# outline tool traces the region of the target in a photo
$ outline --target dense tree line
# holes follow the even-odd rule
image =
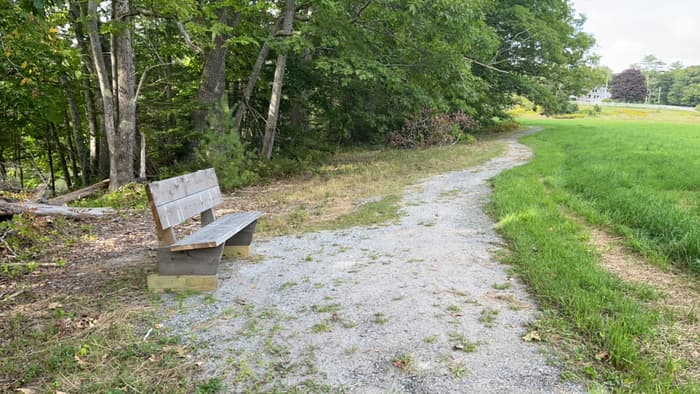
[[[2,179],[51,183],[55,174],[73,188],[109,176],[112,190],[138,177],[159,177],[206,165],[215,165],[229,187],[248,181],[256,174],[281,170],[315,158],[317,153],[350,143],[385,143],[389,133],[402,127],[406,118],[417,113],[446,114],[458,113],[484,125],[503,115],[514,94],[527,96],[551,113],[560,110],[569,96],[590,87],[592,58],[588,51],[593,42],[566,0],[154,0],[113,0],[105,3],[94,0],[6,0],[0,8],[0,92],[1,102],[0,167]]]
[[[612,78],[626,81],[620,86],[616,97],[615,88],[611,86],[614,99],[631,102],[646,102],[654,104],[671,105],[694,107],[700,104],[700,65],[685,67],[680,63],[676,62],[667,67],[666,63],[652,55],[648,55],[639,63]],[[637,92],[632,98],[625,97],[629,91],[643,91],[643,95]],[[628,78],[632,75],[640,75],[636,78]]]

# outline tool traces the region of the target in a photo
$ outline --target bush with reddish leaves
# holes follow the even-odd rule
[[[434,110],[425,109],[418,114],[409,116],[404,121],[403,127],[399,130],[389,133],[388,138],[388,145],[394,148],[410,148],[439,145],[446,145],[456,143],[462,140],[473,141],[473,138],[466,137],[480,128],[479,122],[461,111],[447,114],[437,114]]]

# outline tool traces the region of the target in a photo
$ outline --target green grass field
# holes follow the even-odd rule
[[[661,265],[673,264],[691,271],[700,271],[700,140],[700,123],[688,122],[685,116],[678,122],[669,122],[674,113],[648,111],[643,119],[621,120],[619,116],[604,113],[602,118],[561,120],[527,119],[524,123],[545,126],[545,131],[522,139],[535,150],[535,158],[528,164],[505,173],[493,180],[494,194],[491,210],[501,232],[510,242],[510,253],[507,257],[540,300],[544,316],[537,324],[550,341],[560,343],[574,373],[583,374],[607,389],[637,392],[697,392],[700,388],[697,382],[682,373],[690,359],[673,358],[664,348],[673,345],[662,325],[671,325],[677,317],[654,304],[659,294],[648,286],[630,284],[607,272],[599,263],[600,256],[588,242],[588,225],[601,226],[624,236],[628,244]],[[572,215],[585,218],[588,224],[584,225]]]

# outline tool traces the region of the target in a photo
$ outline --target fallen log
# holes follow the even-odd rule
[[[109,179],[106,179],[99,182],[81,189],[47,200],[50,205],[63,205],[73,201],[81,199],[87,197],[107,188],[109,184]]]
[[[114,213],[114,210],[110,208],[77,208],[25,202],[13,202],[0,198],[0,218],[4,219],[20,213],[29,212],[38,216],[60,216],[74,218],[78,219],[88,217],[98,217]]]

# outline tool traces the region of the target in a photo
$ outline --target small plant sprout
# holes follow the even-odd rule
[[[408,371],[412,368],[414,364],[414,360],[412,355],[408,353],[402,353],[395,356],[392,360],[392,365],[404,372]]]

